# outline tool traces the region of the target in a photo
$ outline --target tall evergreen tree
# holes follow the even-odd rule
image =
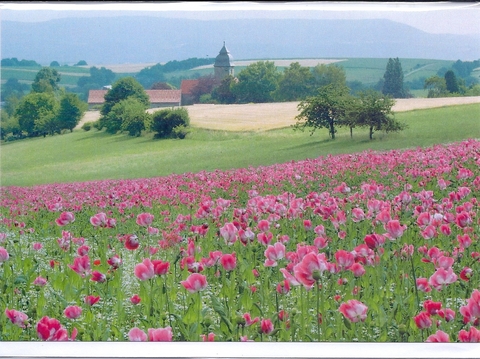
[[[384,76],[384,82],[382,92],[383,94],[388,95],[394,98],[406,98],[406,92],[404,89],[404,77],[402,67],[400,62],[398,58],[393,59],[389,58]]]
[[[459,93],[459,88],[458,84],[457,79],[454,72],[451,70],[450,70],[446,72],[444,78],[445,78],[446,88],[448,92],[453,93]]]

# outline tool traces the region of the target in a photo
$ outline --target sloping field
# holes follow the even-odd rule
[[[191,121],[191,126],[215,130],[232,131],[262,131],[291,126],[296,122],[295,117],[298,113],[297,107],[299,102],[286,102],[284,103],[240,104],[226,105],[200,104],[189,106],[185,106],[189,113]],[[480,96],[473,97],[426,98],[398,99],[392,110],[396,112],[400,112],[413,110],[465,104],[480,103]],[[99,111],[88,111],[80,123],[77,127],[78,129],[85,122],[94,121],[99,118]],[[151,114],[159,109],[148,109]]]
[[[260,61],[269,61],[274,62],[274,65],[278,67],[288,67],[291,63],[298,62],[301,66],[308,67],[314,67],[319,64],[329,64],[344,61],[346,60],[341,59],[279,59],[281,60],[275,59],[271,60],[265,59],[267,60],[241,60],[237,61],[233,60],[234,66],[241,67],[248,66],[253,63]],[[205,69],[208,68],[213,68],[213,64],[209,64],[211,65],[206,65],[197,67],[191,70]]]

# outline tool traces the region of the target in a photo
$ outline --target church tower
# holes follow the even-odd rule
[[[226,47],[224,42],[223,46],[215,60],[214,67],[214,74],[216,82],[221,82],[226,76],[230,75],[234,76],[234,67],[233,58],[230,53]]]

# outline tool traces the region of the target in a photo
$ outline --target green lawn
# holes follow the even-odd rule
[[[111,135],[93,130],[86,132],[80,130],[57,136],[24,140],[1,144],[1,186],[26,186],[45,183],[162,176],[174,173],[197,172],[203,170],[226,169],[265,165],[317,157],[329,154],[360,152],[367,149],[380,150],[397,149],[452,142],[470,138],[480,138],[480,104],[474,104],[398,113],[395,118],[408,124],[409,128],[403,132],[390,134],[376,133],[373,141],[368,140],[367,129],[355,129],[351,140],[348,129],[339,129],[336,140],[329,140],[326,129],[317,130],[313,136],[306,132],[296,132],[289,128],[263,132],[252,132],[232,133],[195,129],[185,140],[153,140],[151,134],[143,137],[133,138],[123,134]]]

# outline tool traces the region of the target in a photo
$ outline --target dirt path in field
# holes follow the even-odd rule
[[[298,113],[297,106],[299,102],[287,102],[285,103],[278,103],[231,105],[198,104],[190,106],[185,106],[189,113],[192,127],[197,127],[215,130],[234,131],[260,131],[278,128],[287,127],[295,123],[295,117]],[[413,110],[465,104],[480,103],[480,96],[474,97],[430,98],[397,99],[393,109],[394,112],[400,112]],[[77,127],[78,128],[82,127],[83,123],[97,120],[100,116],[99,111],[88,111]],[[153,112],[159,109],[151,109],[147,112]]]

